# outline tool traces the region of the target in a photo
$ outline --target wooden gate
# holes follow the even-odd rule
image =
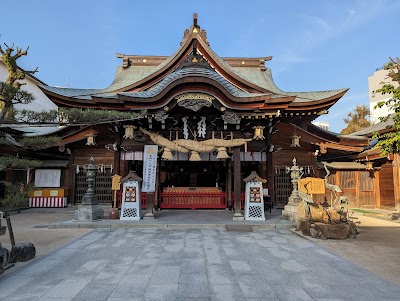
[[[286,166],[276,166],[275,169],[275,178],[274,176],[275,182],[275,201],[274,206],[277,208],[282,208],[288,203],[288,199],[291,194],[293,187],[292,183],[291,182],[290,174],[286,173]]]
[[[360,180],[360,190],[359,192],[360,206],[365,207],[375,208],[376,207],[375,196],[374,179],[369,171],[361,171],[359,172]]]
[[[98,199],[98,203],[106,203],[111,204],[113,199],[111,187],[112,185],[111,175],[112,177],[111,170],[107,169],[102,173],[96,171],[95,186],[95,193]],[[77,174],[75,176],[75,199],[77,203],[81,203],[83,195],[86,193],[87,189],[86,175],[86,171],[82,170]]]

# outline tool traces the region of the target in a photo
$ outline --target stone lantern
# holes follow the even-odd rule
[[[94,160],[92,156],[90,158],[90,162],[87,166],[86,173],[88,188],[86,192],[82,198],[82,204],[78,206],[78,210],[75,210],[75,220],[80,221],[90,221],[103,218],[104,212],[100,205],[98,204],[98,200],[94,188],[94,184],[96,173],[96,169],[97,167],[93,164]]]
[[[293,162],[293,166],[289,168],[288,166],[286,169],[287,173],[290,173],[291,181],[293,188],[292,192],[289,198],[288,203],[284,208],[282,212],[282,216],[287,219],[291,220],[295,220],[297,212],[297,208],[301,200],[301,197],[299,196],[298,187],[298,183],[303,171],[303,168],[298,166],[296,158],[294,158],[292,162]]]

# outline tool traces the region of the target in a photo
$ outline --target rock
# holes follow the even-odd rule
[[[340,223],[343,219],[343,214],[340,210],[333,208],[326,208],[316,203],[310,204],[310,217],[306,212],[305,202],[301,201],[297,209],[296,221],[299,222],[303,220],[309,219],[316,222],[331,223]]]
[[[318,230],[322,233],[321,236],[323,235],[328,239],[344,239],[349,238],[352,232],[351,226],[347,223],[335,224],[328,224],[316,222],[315,224]]]
[[[317,229],[313,227],[314,228],[310,228],[310,233],[311,237],[316,238],[318,238],[318,231]]]
[[[8,264],[9,257],[9,253],[8,249],[0,247],[0,274],[2,274],[6,265]]]
[[[0,236],[5,234],[6,232],[6,226],[0,226]]]
[[[11,249],[9,262],[12,263],[21,262],[25,262],[30,260],[34,258],[36,254],[36,250],[33,244],[31,243],[18,243]]]
[[[299,224],[299,230],[301,230],[303,235],[307,236],[311,236],[310,231],[311,225],[312,225],[310,221],[301,221]]]

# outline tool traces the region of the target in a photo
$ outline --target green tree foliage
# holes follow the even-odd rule
[[[348,117],[344,119],[344,122],[348,125],[341,132],[341,134],[349,134],[360,130],[370,126],[372,124],[371,123],[368,118],[370,116],[370,112],[367,106],[365,105],[357,105],[353,112],[348,113]]]
[[[29,125],[45,124],[52,125],[92,125],[111,122],[116,122],[135,119],[143,115],[145,112],[124,112],[112,110],[90,109],[68,108],[60,108],[57,110],[38,112],[27,110],[18,110],[13,118],[4,118],[3,123],[13,123],[17,122]]]
[[[381,151],[382,155],[386,155],[392,153],[400,153],[400,60],[397,56],[396,60],[390,58],[390,62],[384,66],[390,66],[386,69],[389,70],[388,77],[393,81],[398,83],[397,87],[391,84],[387,83],[382,83],[382,88],[376,91],[379,93],[392,95],[392,98],[386,101],[382,101],[377,104],[374,108],[380,108],[386,105],[390,109],[394,111],[394,118],[393,131],[386,133],[382,134],[376,133],[373,137],[379,137],[379,141],[377,145],[381,147]],[[384,122],[388,120],[389,116],[384,117],[379,117],[380,121]]]
[[[45,136],[47,137],[41,136],[37,136],[39,137],[27,137],[23,138],[18,141],[24,149],[37,150],[49,148],[54,146],[58,146],[58,145],[61,140],[61,138],[56,136]]]
[[[0,207],[7,208],[7,209],[18,208],[25,208],[29,207],[28,201],[28,197],[29,191],[33,188],[29,185],[25,185],[22,183],[11,183],[3,181],[2,184],[4,184],[5,188],[5,194],[3,199],[0,199]]]
[[[21,158],[13,156],[0,156],[0,171],[4,170],[8,168],[19,168],[23,169],[30,168],[34,168],[40,166],[41,162],[42,161],[23,158]]]

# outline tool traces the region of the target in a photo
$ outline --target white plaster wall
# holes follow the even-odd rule
[[[40,112],[41,111],[47,111],[57,109],[57,106],[41,91],[37,85],[40,84],[39,82],[27,75],[25,79],[20,83],[26,83],[26,85],[21,86],[21,89],[29,92],[35,96],[35,100],[29,104],[16,104],[15,107],[17,109],[24,109],[36,111]],[[0,63],[0,81],[5,81],[8,75],[8,71],[7,68],[1,60]]]

